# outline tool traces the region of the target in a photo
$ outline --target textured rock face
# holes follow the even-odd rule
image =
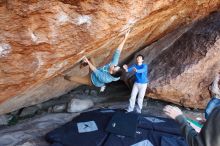
[[[75,117],[79,115],[78,113],[76,114],[58,113],[56,114],[48,114],[40,116],[37,117],[14,126],[8,127],[10,128],[5,128],[0,130],[0,145],[3,146],[49,146],[50,144],[45,141],[45,135],[52,130],[70,121]]]
[[[108,0],[104,1],[94,0],[90,1],[50,0],[0,0],[0,7],[0,69],[0,114],[9,112],[19,108],[35,104],[63,94],[77,85],[65,81],[58,74],[66,70],[71,75],[84,75],[88,73],[87,69],[80,70],[77,64],[83,55],[91,56],[96,58],[96,63],[100,65],[108,61],[111,56],[113,51],[117,46],[121,40],[121,34],[132,24],[133,29],[125,47],[122,60],[138,49],[156,40],[175,28],[183,24],[191,22],[206,15],[219,7],[219,0],[182,0],[178,1],[174,0],[141,0],[125,1],[121,0],[113,1]]]
[[[150,81],[149,90],[147,95],[154,98],[168,101],[183,105],[188,107],[199,108],[204,108],[210,99],[209,86],[212,82],[216,73],[220,71],[220,12],[217,12],[189,27],[186,27],[173,32],[168,35],[159,41],[155,43],[141,51],[138,53],[145,54],[146,59],[145,62],[149,64],[149,75]]]

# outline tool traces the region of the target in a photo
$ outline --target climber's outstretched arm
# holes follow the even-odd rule
[[[111,64],[116,66],[117,65],[118,65],[119,60],[121,52],[128,37],[130,30],[128,30],[125,35],[124,39],[123,40],[115,51],[111,61]]]
[[[89,67],[92,71],[96,71],[98,69],[86,58],[88,57],[83,57],[83,61],[87,63],[88,63]]]
[[[130,31],[130,28],[126,33],[123,40],[120,44],[117,49],[118,50],[121,52],[126,41],[129,35]]]

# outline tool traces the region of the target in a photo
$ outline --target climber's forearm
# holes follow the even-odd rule
[[[98,69],[89,61],[88,60],[88,64],[91,70],[94,71]]]

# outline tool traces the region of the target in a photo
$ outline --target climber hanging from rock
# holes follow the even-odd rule
[[[104,91],[106,87],[106,83],[109,83],[113,81],[117,81],[119,80],[121,75],[122,75],[122,70],[118,65],[119,60],[121,52],[126,41],[128,37],[130,30],[128,30],[125,35],[124,39],[123,40],[115,51],[111,61],[105,65],[97,68],[94,63],[93,58],[89,59],[86,58],[88,57],[83,57],[83,62],[88,64],[89,66],[90,71],[88,75],[83,77],[77,76],[70,76],[66,75],[65,74],[64,79],[82,84],[89,85],[93,85],[97,87],[100,87],[100,92],[102,92]]]

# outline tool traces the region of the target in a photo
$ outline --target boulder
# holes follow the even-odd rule
[[[64,112],[66,109],[66,104],[60,104],[62,105],[57,105],[53,106],[52,112]]]
[[[153,98],[171,102],[182,105],[186,107],[197,108],[201,109],[205,108],[206,104],[210,100],[211,96],[209,88],[213,80],[216,73],[220,71],[220,12],[216,12],[193,24],[174,31],[158,41],[151,45],[138,52],[138,54],[144,54],[146,59],[145,58],[145,63],[149,64],[149,77],[150,81],[148,89],[146,95]],[[132,86],[132,74],[128,75],[125,75],[124,79],[128,85]],[[132,64],[135,62],[135,59],[129,63]]]
[[[11,120],[12,116],[8,115],[0,115],[0,126],[8,125],[9,120]]]
[[[88,109],[94,106],[94,104],[92,100],[88,99],[78,99],[74,98],[76,99],[72,99],[70,103],[69,102],[67,111],[71,113],[76,112],[80,112],[84,110]]]
[[[29,106],[31,107],[27,107],[22,110],[20,115],[18,116],[20,117],[24,117],[33,116],[40,108],[37,106]]]

